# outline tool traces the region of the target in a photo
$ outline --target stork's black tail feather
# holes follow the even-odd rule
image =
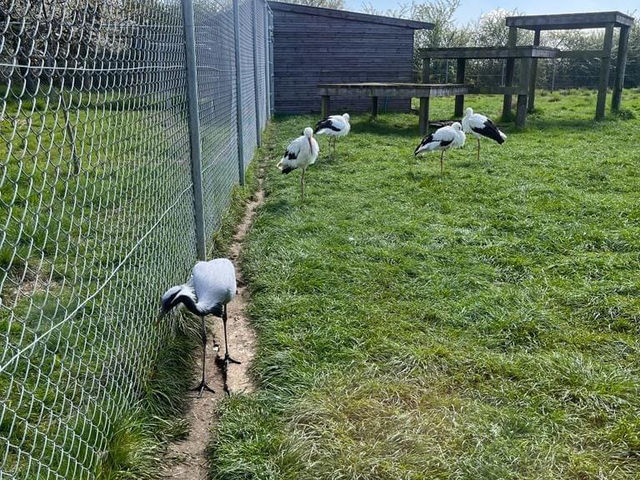
[[[473,130],[477,133],[493,140],[500,144],[504,143],[506,136],[504,136],[493,122],[488,118],[482,129],[478,129],[474,128]]]
[[[315,126],[314,130],[314,134],[323,129],[327,129],[335,131],[339,131],[340,129],[335,127],[332,122],[331,119],[327,118],[323,120],[318,122]]]
[[[282,173],[285,174],[287,174],[296,169],[294,168],[296,167],[290,167],[292,166],[285,165],[282,169]]]

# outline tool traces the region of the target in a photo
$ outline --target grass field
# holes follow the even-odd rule
[[[574,91],[538,95],[538,109],[522,132],[505,125],[509,140],[502,146],[484,141],[481,161],[477,162],[472,138],[464,149],[450,152],[441,177],[436,153],[416,160],[412,153],[419,140],[416,115],[383,115],[373,122],[365,115],[354,117],[351,135],[339,143],[337,159],[327,159],[326,139],[321,139],[321,159],[308,170],[306,205],[299,204],[298,172],[282,176],[274,166],[286,143],[316,118],[292,117],[277,119],[267,146],[270,155],[265,182],[267,201],[258,214],[245,251],[244,267],[252,292],[251,314],[259,335],[259,350],[254,370],[259,389],[255,395],[231,397],[223,406],[212,458],[214,479],[636,479],[640,477],[640,240],[639,170],[640,114],[640,91],[625,91],[623,115],[594,123],[595,95],[591,92]],[[497,119],[501,105],[501,97],[467,97],[467,104]],[[432,104],[432,118],[449,118],[453,107],[453,99],[439,99]]]

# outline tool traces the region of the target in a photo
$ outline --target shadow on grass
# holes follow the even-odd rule
[[[363,120],[357,119],[359,120],[352,125],[352,133],[360,133],[384,136],[390,135],[399,137],[412,138],[421,137],[418,128],[418,117],[415,118],[415,124],[411,125],[403,122],[393,121],[380,116],[375,119]]]

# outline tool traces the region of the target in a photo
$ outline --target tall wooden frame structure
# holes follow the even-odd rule
[[[609,82],[610,66],[612,54],[614,28],[620,28],[617,56],[617,61],[611,108],[614,112],[620,110],[627,56],[629,33],[634,21],[632,17],[616,11],[600,12],[548,15],[515,16],[506,18],[506,24],[509,28],[508,46],[515,47],[517,43],[518,29],[532,30],[534,34],[534,46],[540,45],[541,31],[546,30],[587,29],[604,28],[605,32],[602,50],[591,51],[557,51],[556,58],[601,58],[601,63],[595,119],[599,120],[604,119],[607,90]],[[533,58],[531,62],[529,86],[528,91],[528,111],[533,111],[535,104],[535,88],[537,72],[537,59]],[[507,84],[513,81],[514,63],[511,59],[507,60],[506,77]],[[503,115],[510,112],[512,99],[511,95],[505,95],[503,102]]]

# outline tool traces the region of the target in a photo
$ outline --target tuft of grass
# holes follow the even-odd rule
[[[98,471],[97,478],[101,480],[150,479],[156,478],[158,459],[158,449],[154,430],[151,423],[142,409],[135,409],[120,417],[112,426],[112,432],[101,464]]]
[[[639,120],[609,115],[605,122],[594,122],[595,98],[592,92],[575,91],[538,97],[539,109],[521,132],[508,123],[499,125],[510,137],[503,146],[483,141],[480,161],[475,161],[475,142],[447,154],[444,176],[440,174],[436,155],[415,159],[411,153],[420,139],[415,115],[388,114],[371,123],[368,115],[354,115],[351,135],[339,141],[336,159],[328,159],[325,139],[320,138],[320,159],[308,170],[306,202],[300,204],[297,172],[283,176],[274,168],[278,151],[315,117],[278,117],[270,139],[272,151],[265,177],[266,204],[259,210],[245,248],[243,268],[251,290],[250,314],[258,333],[258,353],[253,370],[260,390],[252,395],[232,397],[221,405],[216,440],[210,453],[213,479],[554,479],[639,478],[637,423],[640,413],[640,300],[640,230],[637,203],[639,183],[634,146],[640,142]],[[501,111],[501,96],[467,96],[466,103],[495,119]],[[449,118],[454,108],[450,98],[432,101],[433,118]],[[640,94],[624,91],[625,108],[640,109]]]
[[[183,418],[187,405],[186,392],[193,382],[194,363],[192,354],[200,343],[200,335],[196,323],[182,314],[173,314],[174,334],[159,353],[154,369],[150,371],[144,385],[144,394],[141,400],[131,408],[118,412],[110,423],[107,435],[108,440],[106,449],[101,461],[97,468],[97,479],[102,480],[155,479],[159,477],[162,471],[161,456],[165,449],[167,442],[183,438],[187,433],[188,426]]]

